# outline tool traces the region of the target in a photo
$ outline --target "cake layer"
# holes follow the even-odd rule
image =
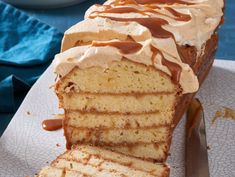
[[[39,175],[35,177],[91,177],[91,176],[84,173],[78,172],[80,171],[69,170],[65,168],[59,168],[50,166],[46,166],[48,167],[45,167],[41,170]]]
[[[175,94],[143,94],[139,95],[133,94],[102,94],[82,93],[78,94],[79,93],[65,94],[59,96],[62,97],[61,106],[65,109],[77,110],[89,112],[102,112],[107,113],[111,112],[124,113],[140,113],[155,112],[161,110],[162,112],[171,111],[173,110],[176,102]]]
[[[150,143],[138,144],[131,145],[109,146],[104,147],[108,149],[109,149],[128,155],[136,157],[147,160],[158,162],[163,162],[165,161],[168,154],[168,152],[170,144],[170,139],[169,142]]]
[[[67,126],[71,126],[81,128],[99,128],[103,129],[110,128],[135,128],[148,127],[155,126],[170,125],[173,121],[173,111],[171,112],[156,112],[140,114],[124,114],[112,113],[108,114],[102,113],[88,113],[76,111],[65,110],[65,121]]]
[[[38,177],[69,177],[74,176],[74,177],[78,176],[107,177],[124,177],[122,176],[131,177],[167,177],[169,174],[169,169],[167,165],[147,162],[142,160],[130,157],[114,152],[95,147],[88,146],[82,145],[84,146],[78,146],[70,151],[68,151],[60,156],[55,160],[51,163],[50,167],[46,167],[39,173]]]
[[[177,88],[172,82],[169,76],[159,71],[152,67],[147,67],[142,64],[135,63],[127,60],[123,60],[120,62],[113,62],[105,69],[101,67],[94,67],[88,68],[83,70],[76,68],[65,77],[60,80],[57,84],[56,89],[57,92],[65,92],[67,93],[71,91],[76,92],[108,93],[146,93],[171,92],[176,92]]]
[[[65,124],[65,135],[69,144],[73,144],[90,143],[99,145],[114,146],[114,145],[142,143],[158,142],[162,142],[167,141],[171,138],[171,127],[157,127],[159,128],[153,127],[146,128],[126,129],[99,129],[101,128],[95,129],[89,129],[85,128],[81,129],[75,127],[67,126]]]

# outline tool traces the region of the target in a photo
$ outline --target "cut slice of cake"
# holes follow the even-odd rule
[[[174,109],[177,101],[177,97],[180,91],[178,85],[173,84],[171,78],[167,75],[150,67],[146,67],[145,65],[137,64],[127,60],[110,63],[108,70],[101,67],[93,67],[81,70],[76,68],[65,77],[58,81],[57,86],[58,95],[62,101],[61,104],[65,111],[64,129],[68,148],[73,144],[92,144],[109,148],[120,152],[138,157],[160,161],[165,160],[169,145],[172,133]]]
[[[153,0],[109,0],[103,5],[94,5],[86,12],[85,20],[75,25],[65,32],[60,54],[56,55],[54,62],[55,72],[60,76],[56,83],[55,90],[59,99],[60,107],[64,109],[65,115],[63,126],[68,148],[75,144],[89,144],[110,149],[117,152],[147,160],[162,162],[166,160],[170,145],[173,130],[179,121],[191,100],[211,68],[217,46],[217,37],[216,30],[223,18],[223,0],[188,1],[184,0],[165,1]]]
[[[126,156],[119,153],[114,152],[107,150],[95,147],[85,145],[81,145],[75,147],[61,155],[51,163],[51,165],[43,168],[40,172],[37,177],[125,177],[165,177],[169,176],[169,167],[165,164],[156,164],[135,158]]]

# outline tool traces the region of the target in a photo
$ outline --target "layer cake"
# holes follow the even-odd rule
[[[222,21],[223,13],[223,0],[133,0],[109,0],[102,5],[94,5],[88,9],[83,20],[66,31],[62,42],[61,53],[55,56],[54,63],[55,71],[59,76],[55,88],[61,108],[65,110],[65,118],[63,122],[64,132],[69,150],[73,144],[90,144],[108,149],[124,154],[147,160],[162,162],[166,160],[170,145],[173,130],[182,116],[192,98],[198,90],[201,84],[211,68],[217,46],[217,37],[216,30]]]

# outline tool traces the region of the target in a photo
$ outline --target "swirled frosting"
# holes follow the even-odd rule
[[[211,36],[220,23],[223,12],[223,0],[174,0],[170,1],[164,0],[109,0],[103,5],[94,5],[89,8],[85,15],[85,20],[71,27],[65,34],[62,44],[62,53],[56,55],[54,60],[55,72],[63,77],[76,66],[82,69],[94,66],[108,67],[111,62],[115,61],[119,61],[124,57],[130,60],[138,63],[142,63],[148,66],[152,65],[156,68],[166,73],[172,77],[174,81],[178,82],[182,88],[183,93],[191,93],[197,91],[199,87],[198,80],[192,69],[185,61],[185,64],[179,54],[177,46],[185,45],[196,46],[198,57],[204,52],[203,47],[206,42]]]

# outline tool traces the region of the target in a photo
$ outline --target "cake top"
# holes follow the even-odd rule
[[[197,91],[199,87],[199,82],[193,70],[190,65],[192,61],[188,58],[183,58],[179,53],[180,47],[186,45],[192,46],[196,48],[197,58],[204,53],[205,43],[211,36],[219,25],[223,14],[223,0],[109,0],[102,5],[94,5],[89,8],[85,15],[85,20],[75,25],[66,31],[62,44],[62,53],[55,56],[54,64],[56,73],[62,76],[64,76],[72,70],[76,66],[82,69],[94,66],[108,67],[111,62],[115,61],[119,61],[124,57],[132,61],[150,66],[151,65],[171,76],[173,81],[179,83],[184,93],[191,93]]]

